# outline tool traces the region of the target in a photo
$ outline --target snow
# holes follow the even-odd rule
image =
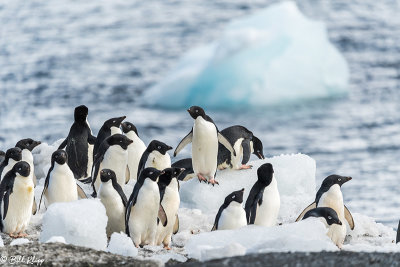
[[[0,235],[0,247],[4,247],[4,243],[2,238]]]
[[[14,240],[9,244],[12,246],[16,245],[20,245],[25,244],[30,242],[28,239],[24,238],[19,238]]]
[[[92,248],[99,250],[104,250],[107,245],[106,227],[107,221],[106,211],[104,207],[98,199],[84,199],[76,201],[63,203],[55,203],[49,206],[43,218],[43,225],[39,240],[42,243],[47,241],[54,236],[62,236],[67,243]]]
[[[66,244],[65,238],[62,236],[54,236],[52,237],[45,242],[47,243],[61,243]]]
[[[138,249],[134,246],[133,242],[130,237],[128,237],[125,233],[121,232],[122,233],[113,233],[110,239],[110,241],[107,250],[108,252],[125,256],[134,257],[138,256]]]
[[[347,88],[349,73],[348,67],[344,58],[328,39],[326,27],[323,22],[310,20],[301,13],[294,2],[285,2],[272,5],[251,16],[231,22],[221,34],[219,38],[212,43],[196,48],[184,55],[174,70],[163,80],[145,94],[144,101],[156,106],[170,108],[187,107],[194,104],[209,108],[232,108],[262,106],[318,98],[324,98],[347,93]]]

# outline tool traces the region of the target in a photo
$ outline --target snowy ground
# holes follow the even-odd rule
[[[114,234],[109,242],[105,238],[105,210],[98,200],[80,200],[74,203],[57,203],[46,212],[43,206],[32,219],[28,230],[29,238],[12,241],[6,234],[1,234],[5,246],[39,240],[41,242],[62,242],[99,249],[131,257],[151,259],[164,263],[171,259],[183,262],[192,257],[202,261],[217,258],[257,253],[299,251],[305,252],[334,251],[339,250],[326,235],[326,229],[320,221],[314,219],[293,223],[302,209],[313,201],[316,190],[319,186],[315,184],[316,163],[311,157],[301,154],[279,156],[252,162],[253,169],[238,171],[225,170],[217,173],[217,179],[221,185],[215,187],[199,182],[195,179],[181,183],[181,207],[179,211],[180,225],[179,231],[173,238],[172,250],[167,251],[160,247],[146,246],[137,250],[126,234]],[[247,226],[237,230],[231,230],[210,232],[216,213],[226,195],[235,190],[245,188],[245,200],[251,187],[257,179],[256,174],[257,167],[266,162],[273,164],[281,198],[281,208],[278,220],[282,225],[271,227]],[[348,233],[343,249],[350,251],[368,251],[393,252],[400,251],[400,245],[395,245],[395,230],[375,222],[373,218],[362,215],[362,211],[352,210],[356,228]],[[54,145],[42,144],[34,149],[35,172],[39,180],[34,192],[38,202],[43,188],[45,174],[49,168],[51,155],[61,141],[57,141]],[[123,189],[129,198],[134,184],[131,182]],[[91,190],[89,185],[81,185],[89,197]],[[346,204],[346,194],[344,200]]]

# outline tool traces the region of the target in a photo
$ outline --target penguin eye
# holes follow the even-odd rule
[[[117,122],[115,121],[114,119],[113,123]]]
[[[195,112],[198,113],[198,110],[196,108]]]
[[[150,172],[149,175],[152,175],[153,173],[154,172]]]
[[[232,199],[235,199],[235,195],[234,196],[233,194]]]
[[[122,143],[122,140],[120,140],[120,143]]]
[[[333,218],[330,216],[328,216],[328,219],[331,220]]]
[[[111,175],[110,171],[109,173],[108,171],[108,175]]]
[[[19,171],[21,171],[21,168],[18,168]]]
[[[156,147],[159,149],[161,149],[161,146]]]
[[[338,181],[341,181],[341,178],[338,178]]]

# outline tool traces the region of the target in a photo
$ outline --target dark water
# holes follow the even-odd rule
[[[185,111],[170,111],[151,109],[141,104],[141,94],[164,77],[184,52],[198,45],[213,41],[230,20],[250,14],[277,1],[83,1],[29,1],[15,0],[0,2],[0,149],[5,150],[21,138],[29,136],[50,143],[66,135],[72,120],[73,107],[83,103],[90,108],[89,120],[95,133],[107,117],[125,115],[137,125],[144,140],[159,139],[175,146],[190,128],[192,122]],[[400,170],[400,72],[400,3],[391,1],[358,0],[359,1],[297,1],[301,11],[310,17],[326,22],[330,39],[344,55],[350,66],[350,92],[347,98],[306,102],[287,106],[277,106],[255,111],[209,111],[220,128],[235,124],[244,124],[263,140],[266,154],[270,156],[285,153],[305,153],[316,159],[318,184],[326,175],[333,173],[351,175],[354,179],[343,187],[345,201],[351,210],[369,215],[384,223],[395,227],[400,216],[399,180]]]

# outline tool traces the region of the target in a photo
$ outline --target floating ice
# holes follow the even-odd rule
[[[138,249],[134,246],[132,239],[122,232],[120,233],[116,233],[116,232],[112,234],[107,250],[108,252],[125,256],[134,257],[136,257],[138,253]]]
[[[39,241],[43,243],[47,241],[54,236],[62,236],[67,243],[82,246],[88,247],[99,250],[105,249],[107,245],[106,227],[107,221],[106,211],[104,207],[98,199],[85,199],[76,201],[63,203],[55,203],[49,206],[43,218],[43,222],[42,231],[40,235]]]
[[[25,243],[30,243],[30,241],[28,239],[24,238],[20,238],[13,240],[10,244],[10,246],[18,245],[27,244]]]
[[[212,43],[190,51],[183,57],[176,68],[167,77],[148,92],[145,98],[151,105],[170,108],[186,107],[194,104],[209,108],[233,108],[255,106],[265,106],[273,104],[297,101],[306,99],[323,98],[347,93],[348,73],[348,67],[345,59],[329,41],[324,23],[306,18],[298,9],[294,2],[285,2],[273,5],[249,17],[234,21],[229,24],[219,38]]]

